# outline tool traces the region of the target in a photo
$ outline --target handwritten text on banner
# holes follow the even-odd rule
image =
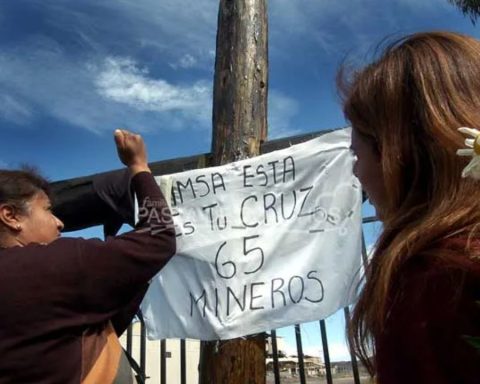
[[[310,141],[268,154],[218,167],[195,170],[157,178],[160,185],[168,188],[177,235],[177,254],[153,281],[142,306],[149,338],[164,338],[227,339],[298,323],[325,318],[340,308],[352,303],[361,262],[361,187],[352,173],[353,157],[350,152],[350,129],[345,129],[329,133]]]

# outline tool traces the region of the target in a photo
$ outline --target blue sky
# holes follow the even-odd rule
[[[111,136],[115,128],[124,127],[143,133],[152,161],[178,157],[209,151],[211,135],[211,101],[218,0],[81,0],[2,0],[0,6],[0,167],[13,167],[26,162],[37,166],[52,180],[77,177],[120,167]],[[437,29],[453,30],[479,37],[478,29],[446,0],[269,0],[270,89],[269,100],[269,137],[274,138],[346,125],[335,92],[335,73],[342,60],[360,64],[371,57],[377,43],[387,36],[398,36],[412,32]],[[338,347],[337,357],[342,357],[343,325],[338,316],[329,319],[330,341]],[[306,324],[306,350],[320,349],[318,330]],[[367,242],[372,243],[378,229],[367,229]],[[89,230],[83,234],[98,234],[98,230]]]

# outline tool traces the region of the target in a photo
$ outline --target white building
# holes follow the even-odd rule
[[[180,384],[181,380],[180,359],[180,339],[173,340],[166,340],[166,382],[169,384]],[[160,383],[161,372],[160,341],[151,341],[147,340],[146,345],[146,375],[148,378],[147,383],[155,384]],[[186,340],[186,383],[191,384],[198,383],[198,368],[200,352],[200,342],[197,340]],[[140,364],[140,352],[141,338],[140,323],[136,322],[132,328],[132,357]],[[126,331],[120,339],[122,346],[126,349]]]

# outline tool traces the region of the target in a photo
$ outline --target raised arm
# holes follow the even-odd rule
[[[66,271],[65,276],[57,276],[57,278],[77,278],[80,285],[77,290],[79,296],[72,305],[72,309],[82,313],[85,322],[92,323],[114,318],[119,319],[118,332],[125,326],[125,319],[132,315],[150,279],[161,270],[175,253],[175,233],[168,206],[148,167],[146,149],[141,137],[126,131],[117,130],[114,135],[120,160],[127,166],[132,175],[131,185],[139,203],[139,221],[133,231],[103,241],[95,239],[90,240],[65,238],[56,241],[49,246],[49,256],[64,252],[68,257],[61,258],[52,256],[51,262]]]

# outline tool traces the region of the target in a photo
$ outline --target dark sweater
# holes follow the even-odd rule
[[[62,238],[47,245],[32,244],[25,247],[17,247],[0,250],[0,307],[2,311],[0,318],[0,383],[34,384],[49,383],[53,384],[86,383],[104,384],[132,382],[132,376],[117,337],[126,327],[135,313],[149,281],[168,261],[175,252],[175,235],[167,205],[151,174],[144,172],[133,177],[132,185],[141,207],[145,207],[135,230],[106,240]]]
[[[399,274],[402,278],[396,285],[392,292],[391,308],[386,324],[386,331],[376,342],[377,384],[469,384],[480,383],[480,350],[476,349],[467,342],[466,337],[480,337],[480,261],[468,258],[461,254],[466,241],[461,241],[452,247],[457,249],[458,257],[455,263],[426,257],[419,257],[411,259]]]

